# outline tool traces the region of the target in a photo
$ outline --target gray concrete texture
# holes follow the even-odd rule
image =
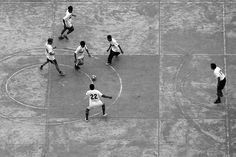
[[[45,0],[38,1],[30,0],[1,0],[0,7],[0,18],[1,22],[0,31],[0,82],[1,86],[0,95],[0,157],[7,157],[152,157],[236,157],[235,110],[236,97],[235,48],[236,32],[235,28],[236,6],[235,0],[150,0],[146,1],[134,0],[91,0],[53,0],[49,1]],[[95,86],[105,94],[114,96],[112,100],[103,99],[107,108],[108,118],[101,117],[101,108],[91,110],[89,123],[84,121],[84,113],[88,102],[82,98],[91,82],[89,78],[94,73],[97,77]],[[60,77],[53,65],[45,66],[41,72],[38,67],[45,61],[44,50],[44,45],[48,37],[53,37],[56,48],[56,55],[60,68],[66,73],[66,77]],[[216,97],[216,81],[210,68],[210,62],[215,62],[227,75],[227,82],[221,104],[217,105],[213,103]],[[78,72],[73,69],[73,53],[81,40],[85,40],[90,52],[98,58],[85,57],[85,63]],[[62,27],[62,18],[65,14],[66,8],[71,4],[74,8],[74,12],[77,16],[72,19],[75,31],[68,35],[69,40],[58,40]],[[109,34],[113,35],[124,50],[125,54],[113,59],[112,67],[106,66],[108,42],[105,37]]]

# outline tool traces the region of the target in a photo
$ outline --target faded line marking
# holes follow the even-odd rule
[[[181,62],[178,68],[174,78],[175,90],[174,94],[175,100],[175,105],[180,111],[184,117],[189,123],[191,125],[198,131],[200,132],[207,137],[208,137],[213,140],[217,142],[221,143],[225,142],[223,141],[225,140],[218,137],[215,136],[217,135],[213,135],[201,128],[201,125],[192,118],[191,117],[188,113],[184,111],[183,107],[182,107],[183,105],[179,98],[178,94],[178,90],[182,91],[181,90],[182,86],[181,85],[178,89],[178,85],[177,87],[180,72],[183,68],[185,63],[186,63],[187,60],[185,59],[183,59],[182,64]]]
[[[227,152],[226,156],[229,157],[230,155],[231,146],[230,135],[230,117],[229,115],[230,111],[229,113],[230,108],[228,103],[227,94],[225,94],[225,99],[226,113],[225,117],[226,125],[226,146]],[[223,43],[224,59],[224,67],[226,78],[227,76],[227,63],[226,58],[227,54],[226,45],[226,29],[225,24],[226,26],[225,21],[225,5],[223,2],[223,13],[222,11],[223,17]],[[225,88],[226,92],[228,88],[227,89],[227,84],[228,84],[226,80]]]
[[[115,68],[113,66],[109,65],[109,66],[116,74],[119,79],[120,85],[120,89],[118,94],[116,98],[113,102],[112,104],[107,107],[107,111],[112,105],[114,105],[120,97],[123,89],[122,80],[121,76],[119,74]],[[100,111],[99,113],[97,113],[89,117],[93,117],[101,113]],[[97,58],[93,57],[96,59],[99,59],[99,57],[95,57]]]
[[[19,104],[23,106],[31,108],[44,110],[48,108],[35,106],[33,105],[29,105],[20,101],[19,101],[10,95],[10,93],[8,89],[8,86],[9,82],[12,78],[12,77],[16,75],[22,71],[26,69],[38,66],[40,64],[37,64],[29,66],[23,68],[18,71],[17,71],[10,76],[7,80],[5,86],[5,90],[7,94],[8,97]]]
[[[12,78],[13,77],[19,73],[25,70],[26,69],[28,69],[34,67],[39,67],[40,64],[33,64],[35,65],[28,66],[23,68],[18,71],[17,71],[10,76],[7,80],[5,85],[5,89],[8,97],[19,104],[26,107],[31,108],[43,110],[49,109],[46,107],[41,107],[27,104],[20,101],[11,96],[9,90],[8,91],[8,86],[9,82]],[[92,80],[90,76],[85,72],[81,70],[79,70],[89,78],[91,83],[92,83]],[[60,65],[68,67],[73,68],[72,66],[63,64],[58,64]]]

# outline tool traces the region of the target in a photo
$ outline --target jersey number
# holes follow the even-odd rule
[[[97,99],[98,99],[97,94],[90,94],[90,96],[92,100]]]

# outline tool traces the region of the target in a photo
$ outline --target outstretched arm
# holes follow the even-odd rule
[[[89,57],[91,57],[91,54],[90,54],[88,49],[86,47],[86,51]]]
[[[120,46],[121,45],[118,45],[119,49],[120,49],[122,54],[124,53]]]
[[[101,97],[106,98],[112,99],[112,96],[108,96],[103,94]]]
[[[109,49],[108,47],[107,51],[108,53],[112,45],[110,43]]]

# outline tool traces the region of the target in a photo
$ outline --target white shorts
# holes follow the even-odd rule
[[[88,107],[87,108],[89,109],[101,106],[103,105],[103,102],[100,100],[99,100],[95,102],[90,102]]]
[[[78,65],[83,65],[84,63],[84,58],[81,58],[77,59],[77,60],[75,64]]]

